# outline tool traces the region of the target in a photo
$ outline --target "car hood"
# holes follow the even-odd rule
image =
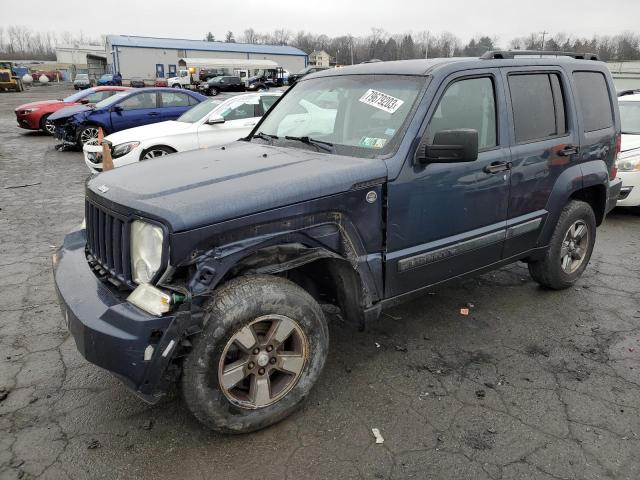
[[[640,148],[640,135],[632,134],[622,134],[621,139],[621,151],[624,152]]]
[[[87,185],[88,194],[107,206],[112,202],[143,216],[159,219],[167,223],[174,232],[183,231],[350,190],[356,184],[387,177],[386,163],[379,159],[366,159],[326,154],[300,148],[284,148],[239,141],[228,145],[223,149],[207,149],[175,154],[102,173],[90,180]]]
[[[136,127],[111,134],[105,138],[113,145],[117,145],[125,142],[134,141],[143,141],[155,138],[170,136],[184,132],[195,125],[191,123],[172,121],[163,122]]]
[[[15,110],[21,110],[30,108],[43,107],[52,105],[57,104],[61,104],[65,103],[60,100],[47,100],[45,101],[39,101],[23,104],[15,108]]]
[[[48,119],[52,121],[67,118],[72,116],[76,114],[94,110],[94,108],[84,105],[71,105],[60,110],[52,114]]]

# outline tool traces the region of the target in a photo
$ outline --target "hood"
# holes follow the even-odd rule
[[[70,117],[76,114],[94,110],[94,108],[82,104],[80,105],[74,105],[66,107],[56,112],[49,116],[49,120],[53,121]]]
[[[125,142],[134,141],[143,141],[160,137],[165,137],[180,133],[191,128],[194,124],[185,122],[169,121],[163,122],[136,127],[111,134],[105,138],[114,146]]]
[[[15,110],[21,110],[30,108],[34,108],[47,106],[55,104],[59,104],[64,103],[60,100],[46,100],[44,101],[39,101],[23,104],[15,108]]]
[[[147,162],[141,162],[100,174],[88,181],[87,188],[107,205],[111,202],[122,205],[144,216],[160,219],[167,223],[174,232],[183,231],[350,190],[355,184],[385,177],[387,173],[385,161],[378,159],[366,159],[326,154],[300,148],[284,148],[239,141],[226,146],[224,150],[218,148],[198,150],[170,155]]]
[[[622,134],[621,139],[621,151],[624,152],[640,148],[640,135],[634,134]]]

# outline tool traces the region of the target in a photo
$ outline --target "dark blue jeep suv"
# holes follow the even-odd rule
[[[596,228],[615,204],[620,188],[614,164],[620,147],[620,122],[612,79],[605,65],[590,55],[500,51],[476,57],[373,63],[329,70],[304,77],[278,101],[247,138],[221,147],[178,154],[97,175],[86,184],[85,227],[69,234],[54,257],[55,277],[64,316],[84,358],[114,373],[143,398],[154,403],[178,380],[187,405],[201,422],[222,432],[247,432],[267,426],[287,416],[309,392],[323,369],[328,349],[328,330],[320,302],[337,304],[344,317],[361,325],[378,317],[381,311],[447,280],[493,269],[517,260],[527,262],[533,279],[552,290],[572,286],[587,267],[596,239]]]

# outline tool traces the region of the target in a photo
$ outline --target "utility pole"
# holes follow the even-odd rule
[[[542,43],[541,50],[544,51],[545,39],[546,34],[550,33],[549,32],[543,31],[544,32],[540,32],[542,36]]]
[[[355,64],[354,63],[353,48],[353,37],[350,36],[350,47],[351,65]]]
[[[429,41],[429,36],[430,32],[428,30],[426,33],[425,54],[425,59],[428,59]]]

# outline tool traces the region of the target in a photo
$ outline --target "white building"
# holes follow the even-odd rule
[[[74,65],[78,68],[87,68],[87,55],[92,55],[101,57],[105,57],[105,47],[102,45],[84,45],[76,44],[74,45],[70,45],[56,46],[55,50],[56,52],[56,63],[63,64]]]
[[[192,40],[114,35],[107,35],[106,39],[107,71],[120,72],[124,79],[139,77],[150,80],[159,77],[169,77],[174,75],[178,68],[179,59],[191,58],[271,60],[289,72],[298,72],[308,65],[308,57],[306,53],[292,46],[257,45],[253,44],[199,41]]]

